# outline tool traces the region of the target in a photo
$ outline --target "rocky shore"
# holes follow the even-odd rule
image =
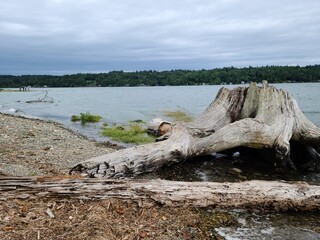
[[[140,207],[137,203],[115,199],[96,201],[89,200],[83,201],[67,199],[67,197],[62,199],[14,199],[10,201],[6,201],[0,198],[0,240],[19,239],[98,239],[222,239],[215,231],[215,227],[232,225],[236,222],[230,215],[208,209],[186,208],[174,208],[158,206]],[[2,177],[15,176],[50,176],[63,175],[67,176],[71,166],[80,161],[113,151],[115,150],[103,144],[89,140],[65,128],[61,124],[45,121],[0,114],[0,182]]]
[[[71,167],[78,162],[96,156],[108,153],[115,150],[103,144],[98,143],[88,139],[65,128],[59,123],[52,122],[13,116],[0,113],[0,175],[27,176],[52,175],[60,174],[67,174]]]
[[[130,200],[109,199],[105,200],[84,200],[68,199],[68,192],[64,198],[48,198],[40,197],[36,199],[19,198],[7,200],[0,196],[0,240],[41,239],[75,239],[80,240],[93,239],[157,239],[161,240],[170,239],[176,240],[189,239],[224,239],[219,233],[218,227],[230,227],[235,230],[240,224],[233,213],[213,208],[178,207],[166,207],[159,205],[142,206]],[[60,124],[52,122],[18,117],[0,113],[0,181],[16,176],[49,176],[63,178],[69,178],[68,172],[74,164],[92,157],[108,153],[116,150],[108,145],[90,140],[65,128]],[[169,167],[158,173],[148,174],[145,178],[163,178],[175,180],[187,174],[185,168]],[[305,228],[316,236],[319,231],[318,220],[314,221],[304,220],[307,224]],[[215,175],[227,174],[218,170]],[[14,190],[15,186],[11,187],[2,191]],[[231,170],[239,170],[230,165]],[[306,237],[304,229],[301,234]],[[195,160],[196,167],[200,167]]]

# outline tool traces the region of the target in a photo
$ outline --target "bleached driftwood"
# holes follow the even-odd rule
[[[290,183],[271,181],[251,181],[236,183],[194,182],[175,182],[163,180],[114,180],[103,178],[78,178],[52,177],[7,177],[5,178],[0,178],[0,201],[7,201],[18,198],[25,199],[53,198],[76,199],[107,199],[114,198],[133,201],[146,205],[155,204],[170,206],[198,206],[202,207],[213,206],[219,208],[248,208],[274,210],[320,210],[320,186],[312,185],[300,182]]]
[[[312,159],[315,165],[319,166],[320,157],[318,153],[320,148],[320,129],[308,120],[299,108],[294,98],[286,91],[270,86],[264,81],[261,87],[253,83],[248,87],[238,87],[232,90],[221,88],[216,98],[200,116],[190,123],[174,123],[166,134],[159,138],[159,142],[143,145],[121,150],[87,160],[76,165],[72,170],[85,173],[92,177],[131,177],[146,172],[154,171],[162,166],[181,161],[185,159],[208,154],[238,147],[242,147],[254,149],[266,149],[275,155],[275,166],[295,168],[295,163],[303,163]],[[292,143],[302,151],[306,151],[310,156],[293,161],[290,155]]]

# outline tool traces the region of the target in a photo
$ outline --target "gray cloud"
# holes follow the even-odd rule
[[[197,69],[229,66],[290,65],[295,64],[304,65],[320,63],[320,16],[318,12],[320,0],[307,0],[303,1],[293,0],[246,1],[232,0],[168,1],[126,0],[121,1],[107,0],[11,0],[0,2],[0,74],[59,74],[81,72],[103,72],[113,70],[136,70],[153,69],[157,70],[174,69]]]

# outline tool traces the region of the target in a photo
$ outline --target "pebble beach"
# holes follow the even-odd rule
[[[101,143],[90,140],[83,136],[75,133],[68,129],[64,128],[61,124],[53,122],[35,119],[31,119],[4,114],[0,113],[0,175],[11,176],[33,176],[46,175],[67,174],[72,166],[78,162],[100,155],[110,153],[113,149]]]

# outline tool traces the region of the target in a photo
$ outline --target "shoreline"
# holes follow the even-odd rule
[[[191,207],[165,207],[156,205],[142,207],[129,199],[125,200],[114,199],[104,200],[78,200],[65,198],[51,198],[29,199],[19,198],[8,201],[0,198],[0,239],[80,239],[178,239],[211,239],[213,234],[223,240],[213,229],[229,222],[231,218],[233,223],[235,218],[226,213],[217,213],[217,218],[222,218],[223,223],[218,224],[214,223],[209,224],[215,213],[207,210]],[[0,178],[4,176],[57,176],[68,178],[70,167],[79,162],[92,157],[112,152],[116,150],[65,128],[62,124],[51,121],[27,118],[0,113]]]
[[[20,118],[30,120],[40,121],[42,122],[56,125],[68,131],[72,134],[76,135],[88,141],[91,141],[97,144],[100,144],[115,150],[117,150],[128,147],[127,145],[115,142],[112,142],[108,140],[104,141],[98,140],[94,138],[88,136],[82,133],[76,129],[73,129],[68,127],[62,123],[57,121],[43,118],[34,116],[22,115],[15,114],[3,112],[0,111],[0,114],[12,117]]]
[[[242,223],[238,221],[237,212],[224,211],[214,207],[203,208],[189,207],[171,207],[159,205],[146,205],[128,200],[111,199],[105,200],[85,200],[69,199],[67,195],[62,198],[55,197],[51,198],[28,199],[21,197],[8,201],[0,197],[0,240],[19,239],[136,239],[225,239],[222,231],[219,235],[219,227],[228,227],[236,229]],[[64,127],[61,123],[47,120],[32,119],[0,113],[0,176],[41,176],[57,176],[68,178],[69,167],[78,162],[92,157],[111,152],[116,150],[111,148]],[[316,236],[320,231],[318,227],[310,223],[307,228]]]
[[[60,174],[68,174],[69,169],[76,163],[93,157],[112,152],[117,148],[110,143],[104,143],[98,142],[72,130],[65,127],[60,123],[48,120],[28,118],[23,116],[18,116],[10,114],[0,113],[0,175],[19,176],[53,175]]]

